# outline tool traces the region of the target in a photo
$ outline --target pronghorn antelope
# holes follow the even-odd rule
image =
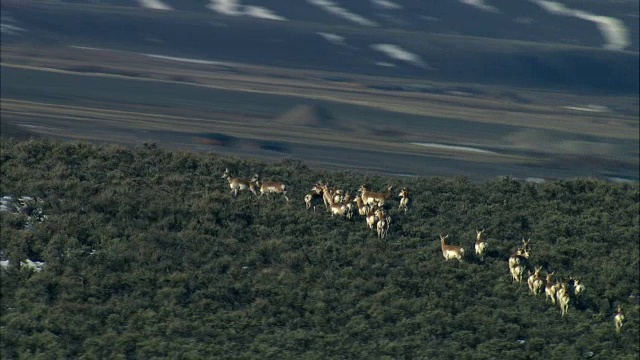
[[[516,281],[521,282],[522,277],[527,266],[527,260],[525,252],[519,247],[514,254],[510,257],[508,262],[509,268],[512,278]]]
[[[374,207],[376,206],[371,206],[368,211],[366,215],[366,222],[370,229],[373,229],[378,219],[378,212],[383,210]]]
[[[553,278],[555,271],[551,273],[547,273],[546,278],[545,292],[546,296],[545,301],[550,298],[553,304],[556,304],[556,294],[559,285],[554,283]]]
[[[561,310],[562,317],[566,316],[568,312],[570,300],[570,297],[567,288],[567,284],[563,282],[564,283],[561,283],[559,288],[557,291],[557,300]]]
[[[314,191],[320,191],[322,194],[325,206],[326,206],[328,211],[331,211],[330,207],[332,203],[342,203],[342,190],[334,190],[330,189],[328,183],[318,183],[311,189]]]
[[[448,237],[448,235],[440,235],[441,243],[441,247],[444,258],[447,260],[457,259],[458,261],[462,261],[464,254],[464,250],[461,246],[447,245],[446,240]]]
[[[487,246],[487,244],[482,238],[483,230],[476,230],[477,235],[475,245],[475,252],[477,256],[479,256],[483,261],[484,257],[484,254],[486,250]]]
[[[307,194],[304,199],[307,211],[308,210],[312,207],[314,212],[315,212],[317,207],[323,204],[322,195],[317,194],[312,192]]]
[[[523,282],[522,281],[522,277],[524,272],[524,268],[521,264],[517,264],[514,268],[511,269],[511,272],[512,278],[514,282],[516,281],[519,283]]]
[[[377,229],[377,233],[380,238],[385,238],[388,233],[389,228],[391,219],[389,216],[385,216],[384,211],[380,210],[376,212],[378,216]]]
[[[614,321],[617,334],[618,333],[620,333],[625,319],[622,309],[620,306],[618,306],[616,315],[614,317]]]
[[[378,193],[370,191],[367,185],[362,185],[360,188],[361,196],[365,204],[371,205],[375,203],[379,206],[382,207],[387,199],[391,196],[391,194],[393,187],[392,185],[388,185],[386,193]]]
[[[353,217],[351,216],[353,215],[349,215],[349,211],[353,211],[351,207],[345,204],[337,202],[334,202],[333,198],[330,198],[329,208],[332,215],[333,216],[337,215],[341,216],[345,216],[349,218]]]
[[[257,195],[255,185],[252,181],[234,177],[231,176],[228,168],[226,168],[221,178],[227,179],[228,182],[231,189],[231,193],[233,194],[234,198],[237,197],[238,191],[245,190],[249,190],[255,195]]]
[[[541,292],[542,288],[544,285],[543,281],[541,278],[540,273],[542,269],[542,267],[536,267],[533,274],[529,271],[530,275],[527,282],[530,290],[533,295],[536,296]]]
[[[510,256],[509,261],[509,268],[512,269],[517,265],[518,265],[524,260],[525,256],[525,254],[521,248],[517,248],[516,252]]]
[[[276,193],[282,193],[287,202],[289,199],[287,196],[287,187],[285,183],[281,182],[277,182],[261,181],[259,175],[255,174],[250,181],[258,187],[260,191],[260,196],[265,194]]]
[[[582,281],[578,278],[573,277],[569,278],[573,281],[573,292],[576,298],[577,301],[585,291],[585,286],[580,282]]]
[[[524,254],[527,259],[528,257],[529,259],[531,250],[530,243],[530,239],[526,239],[525,241],[524,237],[522,240],[523,244],[523,256]]]
[[[344,205],[346,208],[346,217],[350,220],[352,220],[354,215],[354,206],[352,202],[347,202],[349,203],[344,203]]]
[[[366,216],[369,211],[369,206],[365,204],[364,203],[361,197],[361,196],[358,195],[354,200],[357,206],[359,215]]]
[[[410,200],[409,195],[409,188],[405,187],[403,187],[400,192],[398,196],[401,198],[400,201],[399,205],[398,210],[404,210],[405,214],[408,210],[408,205]]]

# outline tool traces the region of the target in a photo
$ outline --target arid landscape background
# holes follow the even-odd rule
[[[465,176],[477,181],[505,175],[533,180],[557,178],[586,177],[638,182],[639,132],[638,70],[637,17],[626,17],[614,38],[597,36],[588,21],[577,22],[585,31],[571,31],[554,38],[550,27],[565,31],[572,23],[566,14],[551,23],[554,17],[528,8],[545,8],[543,3],[526,2],[508,11],[531,18],[516,17],[503,31],[493,22],[508,15],[494,7],[470,6],[460,1],[419,8],[424,12],[441,12],[441,21],[408,21],[413,1],[394,9],[389,2],[373,2],[365,17],[384,19],[370,23],[343,14],[337,17],[313,1],[293,6],[297,17],[307,18],[313,9],[322,17],[306,21],[273,17],[271,12],[285,11],[284,5],[265,13],[234,1],[182,2],[210,9],[207,14],[158,2],[82,2],[3,1],[1,110],[3,136],[32,135],[136,145],[152,141],[162,146],[272,160],[292,157],[314,166],[402,175]],[[443,9],[474,12],[471,17],[487,35],[474,34]],[[527,21],[537,26],[535,32],[518,31]],[[606,8],[619,15],[623,4]]]

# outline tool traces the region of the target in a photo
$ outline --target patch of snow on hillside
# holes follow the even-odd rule
[[[403,9],[403,6],[387,0],[372,0],[372,3],[378,7],[381,8],[391,10]]]
[[[0,33],[10,35],[18,35],[22,32],[26,32],[27,30],[16,25],[15,24],[16,22],[13,18],[9,17],[2,16],[0,19]]]
[[[416,66],[425,67],[426,65],[420,57],[419,55],[410,52],[405,50],[398,46],[393,44],[374,44],[374,45],[369,46],[375,50],[382,52],[393,59],[408,62]]]
[[[628,32],[624,25],[624,22],[615,18],[604,16],[596,15],[580,10],[569,9],[560,3],[544,0],[530,0],[548,12],[553,14],[565,16],[570,16],[593,22],[594,22],[606,41],[604,48],[611,50],[624,50],[630,43]]]
[[[215,61],[187,58],[169,56],[154,54],[142,54],[148,57],[165,60],[175,61],[182,62],[198,64],[213,65],[230,66],[234,64],[227,62]]]
[[[150,9],[159,10],[174,10],[168,5],[160,0],[138,0],[138,4],[139,3],[141,7]]]
[[[257,6],[249,5],[246,6],[239,3],[239,0],[210,0],[210,3],[206,7],[213,11],[223,15],[234,16],[247,16],[264,19],[283,21],[287,19],[276,14],[272,11],[266,8]]]
[[[286,20],[285,18],[276,14],[267,8],[255,6],[245,6],[245,14],[252,17],[264,19],[282,21]]]
[[[461,3],[472,6],[479,9],[483,11],[499,13],[500,12],[496,7],[489,5],[485,4],[484,0],[459,0]]]
[[[471,152],[487,154],[498,154],[495,152],[478,148],[470,147],[466,146],[450,145],[434,143],[425,143],[411,142],[410,144],[424,147],[431,148],[447,150],[456,151]]]
[[[374,27],[378,25],[378,24],[357,14],[353,13],[346,9],[341,7],[337,4],[332,1],[328,0],[306,0],[311,4],[315,6],[319,7],[328,12],[332,14],[343,18],[361,25]]]
[[[321,32],[317,32],[317,34],[324,38],[326,40],[334,44],[339,45],[345,45],[345,41],[344,43],[345,38],[342,36],[336,34]]]

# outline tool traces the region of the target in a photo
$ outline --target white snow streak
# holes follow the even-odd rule
[[[395,10],[404,8],[403,7],[403,6],[387,0],[372,0],[372,3],[380,8],[391,10]]]
[[[624,22],[615,18],[604,16],[596,15],[580,10],[569,9],[560,3],[544,0],[530,0],[548,12],[553,14],[565,16],[570,16],[589,21],[594,22],[606,41],[604,48],[611,50],[624,50],[630,43],[628,32],[624,25]]]
[[[375,44],[373,45],[369,46],[375,50],[382,52],[393,59],[408,62],[416,66],[425,67],[426,65],[420,57],[419,55],[409,52],[396,45],[392,44]]]
[[[374,27],[378,25],[378,24],[359,15],[351,12],[348,10],[339,6],[339,5],[332,1],[328,0],[307,0],[311,5],[317,6],[330,13],[361,25]]]
[[[499,13],[500,12],[496,7],[489,5],[485,4],[484,0],[459,0],[461,3],[475,7],[483,11]]]
[[[150,9],[159,10],[174,10],[168,5],[160,0],[138,0],[138,4],[139,3],[141,7]]]
[[[252,5],[241,5],[238,0],[210,0],[210,2],[206,7],[211,10],[223,15],[234,16],[247,16],[264,19],[282,21],[287,19],[276,14],[272,11],[266,8]]]

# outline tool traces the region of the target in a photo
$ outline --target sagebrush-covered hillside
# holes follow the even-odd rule
[[[639,244],[639,186],[584,179],[533,184],[506,178],[475,185],[463,178],[399,178],[312,169],[290,158],[277,163],[250,162],[209,154],[165,151],[147,143],[135,149],[43,140],[19,141],[1,140],[0,196],[34,197],[33,203],[16,212],[0,211],[3,264],[1,293],[0,344],[2,358],[189,358],[326,359],[330,358],[485,359],[581,358],[638,359]],[[380,240],[357,213],[353,220],[330,216],[322,207],[316,212],[305,209],[303,197],[318,180],[350,192],[353,198],[362,183],[380,192],[390,184],[395,188],[386,210],[391,219],[388,237]],[[506,261],[525,238],[531,240],[531,266],[543,266],[543,275],[553,271],[558,279],[580,278],[587,289],[581,299],[573,299],[564,320],[557,305],[530,295],[526,283],[513,283]],[[227,167],[233,175],[248,178],[257,173],[265,180],[285,180],[289,188],[289,204],[280,196],[258,198],[242,191],[235,200],[222,173]],[[439,234],[449,234],[448,243],[465,247],[465,261],[444,261]],[[489,247],[484,262],[475,256],[473,248],[477,229],[483,229]],[[406,185],[412,191],[408,213],[398,212],[398,190]],[[625,320],[621,333],[616,334],[613,317],[618,305],[624,310]],[[40,271],[18,263],[28,260],[44,262]],[[45,216],[33,216],[40,208]]]

